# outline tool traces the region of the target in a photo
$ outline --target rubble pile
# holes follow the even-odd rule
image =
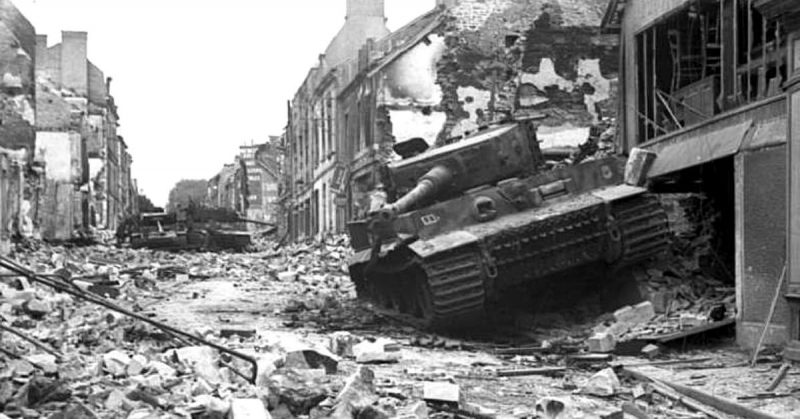
[[[719,216],[700,194],[676,194],[665,198],[667,204],[671,204],[670,220],[675,232],[670,253],[644,271],[638,273],[637,278],[641,288],[652,304],[657,315],[652,322],[634,331],[632,335],[648,335],[669,333],[735,318],[735,291],[732,274],[725,269],[714,247],[714,226]],[[728,283],[719,278],[728,276]]]
[[[346,235],[327,236],[319,241],[295,244],[272,251],[263,256],[268,274],[275,280],[290,284],[292,294],[282,310],[290,316],[285,325],[291,327],[304,326],[316,329],[329,330],[346,330],[355,329],[375,323],[375,314],[363,309],[356,300],[355,289],[348,275],[348,259],[352,252]]]
[[[101,307],[56,292],[4,271],[0,279],[0,360],[0,417],[130,417],[271,417],[291,418],[297,415],[308,415],[312,409],[329,413],[355,402],[336,393],[343,383],[335,378],[339,357],[328,350],[282,336],[279,340],[264,340],[253,331],[203,329],[192,331],[198,336],[221,345],[250,353],[258,360],[258,377],[254,385],[245,380],[250,365],[208,347],[191,345],[160,330]],[[205,253],[169,253],[106,247],[64,248],[29,241],[15,250],[14,259],[38,273],[58,279],[90,293],[102,295],[135,312],[147,312],[140,304],[149,297],[162,298],[160,284],[224,278],[240,283],[254,280],[286,282],[291,295],[283,310],[296,320],[317,325],[359,321],[341,309],[341,301],[354,299],[346,275],[346,239],[336,237],[320,243],[294,245],[277,251],[247,254]],[[398,361],[397,349],[380,342],[359,342],[352,336],[340,341],[348,350],[333,349],[366,364]]]
[[[60,295],[26,279],[0,272],[0,418],[119,418],[184,417],[201,418],[298,418],[383,419],[553,417],[595,418],[618,417],[631,409],[640,409],[655,418],[689,414],[692,409],[679,406],[641,380],[632,380],[611,354],[589,354],[582,339],[553,340],[538,347],[498,347],[486,342],[469,342],[433,335],[420,336],[414,329],[388,328],[357,305],[345,271],[346,239],[333,237],[322,242],[301,244],[249,254],[170,253],[102,247],[66,248],[42,246],[17,252],[14,257],[39,273],[69,279],[75,286],[106,295],[117,304],[138,313],[168,318],[167,323],[209,342],[205,345],[174,337],[160,329],[74,297]],[[239,324],[215,314],[237,306],[239,299],[193,294],[208,285],[212,294],[221,283],[230,283],[243,294],[269,288],[275,292],[275,301],[258,300],[263,294],[248,294],[264,311],[260,314],[282,320],[284,328],[262,328],[257,317],[244,310]],[[647,302],[615,312],[618,323],[625,323],[624,335],[657,316],[652,303]],[[185,317],[171,319],[167,306],[189,311]],[[203,317],[189,326],[183,319]],[[209,343],[234,351],[214,350]],[[336,326],[353,327],[350,331],[332,329]],[[230,304],[217,312],[221,300]]]

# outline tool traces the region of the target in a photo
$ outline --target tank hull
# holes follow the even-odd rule
[[[370,301],[381,309],[412,318],[421,326],[440,329],[456,329],[468,327],[490,319],[504,295],[523,286],[531,293],[558,274],[583,266],[601,264],[613,270],[625,268],[657,255],[666,249],[669,243],[668,217],[657,200],[642,189],[621,185],[565,199],[555,205],[525,211],[424,239],[391,242],[383,245],[379,254],[370,250],[363,250],[355,255],[350,266],[350,274],[355,283],[359,297]]]

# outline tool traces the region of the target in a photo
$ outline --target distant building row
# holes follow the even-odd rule
[[[33,26],[9,0],[0,0],[0,100],[3,106],[0,129],[0,250],[7,250],[8,241],[13,235],[38,236],[46,240],[68,240],[77,238],[94,230],[115,230],[121,219],[137,212],[137,186],[131,175],[132,158],[122,137],[117,134],[118,118],[117,108],[109,92],[111,79],[104,76],[103,72],[88,60],[87,32],[62,32],[62,42],[48,47],[46,36],[36,34]]]
[[[213,207],[233,209],[251,220],[269,223],[277,223],[279,219],[279,187],[281,179],[281,166],[282,162],[281,137],[271,137],[267,143],[240,146],[240,152],[235,158],[233,163],[225,164],[220,172],[208,181],[207,198],[207,204]]]

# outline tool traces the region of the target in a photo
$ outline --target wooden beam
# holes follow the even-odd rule
[[[629,369],[623,370],[630,375],[638,379],[655,383],[654,389],[658,389],[658,385],[666,386],[674,390],[678,393],[690,399],[693,405],[700,407],[699,403],[706,405],[727,414],[748,419],[780,419],[779,417],[755,410],[748,407],[727,399],[719,397],[703,391],[680,384],[667,381],[651,377],[640,371]],[[711,416],[710,411],[700,411],[703,413]],[[711,417],[720,417],[718,414]],[[681,402],[686,403],[682,399]]]
[[[653,97],[652,100],[653,104],[652,113],[652,120],[658,123],[658,103],[655,92],[657,88],[656,52],[657,51],[656,44],[656,39],[657,31],[656,33],[657,26],[654,26],[651,30],[651,73],[652,79],[651,81],[652,85],[650,91]]]

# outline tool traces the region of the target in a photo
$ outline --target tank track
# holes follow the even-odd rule
[[[602,261],[610,253],[617,255],[607,261],[619,267],[635,264],[665,250],[669,242],[668,218],[655,197],[637,196],[612,203],[609,219],[607,210],[601,206],[568,213],[511,230],[506,230],[486,240],[486,253],[477,245],[455,248],[423,260],[406,249],[395,249],[392,255],[388,255],[379,275],[367,280],[366,263],[351,266],[351,274],[360,297],[373,301],[379,310],[423,328],[448,328],[471,327],[478,321],[486,318],[489,301],[493,300],[494,293],[522,282],[544,278],[567,269],[595,261]],[[394,270],[385,265],[393,265],[398,267]]]
[[[670,243],[669,223],[667,215],[656,197],[646,195],[615,203],[614,216],[617,222],[617,226],[621,234],[622,250],[622,259],[618,262],[619,266],[629,266],[658,255],[665,250]]]
[[[431,259],[423,261],[423,268],[427,277],[427,290],[422,291],[430,295],[430,309],[426,320],[431,326],[440,327],[450,327],[482,317],[484,313],[486,294],[484,278],[488,277],[481,261],[482,259],[477,248],[467,251],[462,248],[438,255]]]

